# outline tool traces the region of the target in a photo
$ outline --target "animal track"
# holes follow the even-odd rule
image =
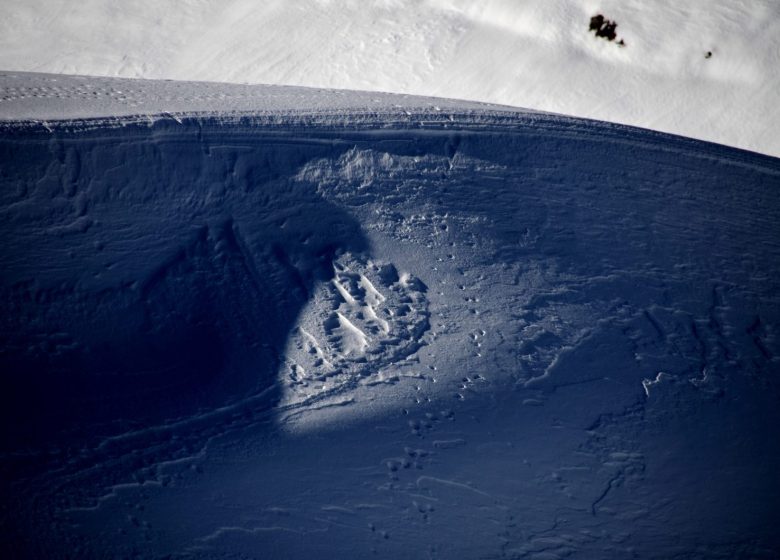
[[[371,384],[396,383],[398,375],[387,376],[384,370],[412,355],[427,343],[427,335],[430,330],[428,304],[425,284],[411,275],[399,273],[393,264],[375,262],[345,253],[334,262],[334,277],[318,288],[290,338],[286,352],[284,373],[288,394],[288,404],[296,404],[315,396],[345,389],[356,383]]]

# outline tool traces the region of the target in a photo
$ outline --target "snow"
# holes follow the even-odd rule
[[[353,120],[360,114],[376,121],[378,111],[387,119],[408,121],[412,111],[436,118],[453,112],[466,113],[477,110],[508,114],[529,113],[520,109],[470,102],[371,92],[328,90],[282,86],[264,86],[160,80],[141,80],[0,71],[0,121],[32,121],[96,120],[126,122],[133,120],[146,122],[161,118],[201,115],[236,117],[241,115],[264,116],[273,119],[281,114],[316,115],[337,120],[347,113]]]
[[[276,84],[379,91],[466,99],[528,108],[633,125],[734,146],[780,157],[780,4],[773,0],[686,2],[671,0],[489,0],[475,3],[468,0],[270,1],[139,0],[134,2],[43,0],[6,0],[0,22],[0,69],[23,71],[142,78]],[[588,31],[590,19],[598,13],[617,23],[617,40],[610,42]]]
[[[0,76],[0,391],[0,549],[4,557],[335,558],[777,558],[779,554],[780,382],[780,159],[712,144],[619,125],[483,104],[372,93],[2,72]],[[182,17],[201,14],[192,3]]]

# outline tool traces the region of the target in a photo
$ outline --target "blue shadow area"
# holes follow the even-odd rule
[[[368,246],[359,226],[346,212],[324,201],[314,189],[290,181],[305,162],[345,149],[336,143],[282,140],[254,130],[195,121],[182,125],[160,120],[156,125],[49,133],[30,129],[0,138],[2,234],[0,308],[4,323],[0,340],[1,450],[10,451],[45,445],[84,444],[105,437],[187,417],[254,396],[253,407],[272,406],[278,397],[274,381],[286,336],[316,282],[330,277],[335,251],[364,252]]]

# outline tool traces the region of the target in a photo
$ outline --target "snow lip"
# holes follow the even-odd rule
[[[0,132],[33,127],[47,130],[86,130],[123,127],[130,125],[151,126],[159,122],[231,125],[259,127],[321,127],[337,129],[352,128],[363,130],[394,129],[442,130],[555,128],[589,132],[606,138],[636,141],[646,144],[650,133],[655,141],[684,142],[688,149],[719,150],[719,157],[730,153],[753,154],[756,164],[780,160],[771,155],[675,134],[618,123],[515,107],[464,100],[356,90],[331,89],[297,86],[125,78],[4,71],[0,70]]]
[[[276,114],[281,111],[301,113],[324,113],[337,111],[406,113],[411,110],[426,113],[450,112],[454,110],[520,114],[543,114],[538,110],[466,100],[348,89],[330,89],[302,86],[160,79],[117,78],[100,76],[38,73],[0,70],[0,121],[45,120],[66,120],[99,117],[131,117],[162,115],[235,114]]]

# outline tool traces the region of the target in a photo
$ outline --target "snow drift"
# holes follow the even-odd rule
[[[137,83],[133,95],[146,103],[146,115],[112,114],[113,101],[83,102],[94,92],[133,87],[129,81],[93,80],[72,106],[53,97],[17,99],[17,120],[0,123],[0,317],[0,393],[2,397],[2,548],[15,556],[214,557],[258,556],[501,557],[749,556],[770,558],[778,552],[778,419],[780,166],[778,160],[729,148],[605,123],[443,101],[279,88],[249,87],[230,113],[188,112],[214,85],[180,84],[177,113],[152,110],[174,84]],[[62,78],[64,86],[84,84],[84,78]]]

